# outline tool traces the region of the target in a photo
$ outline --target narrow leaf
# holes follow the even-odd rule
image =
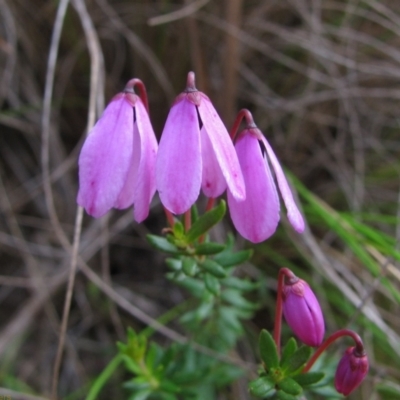
[[[213,255],[219,253],[223,251],[225,247],[225,245],[219,243],[215,243],[210,242],[206,243],[202,243],[195,246],[195,254],[200,255]]]
[[[260,335],[259,340],[260,355],[268,371],[272,368],[279,368],[279,357],[277,348],[274,340],[271,334],[267,330],[262,330]]]
[[[185,257],[182,262],[182,269],[185,274],[189,276],[191,276],[195,275],[197,268],[197,264],[195,260],[191,257]]]
[[[294,380],[303,387],[309,386],[314,384],[318,382],[324,378],[325,374],[322,372],[310,372],[308,373],[300,374],[293,377]]]
[[[168,267],[172,270],[176,272],[181,270],[182,268],[182,261],[178,259],[174,258],[167,258],[165,261]]]
[[[286,393],[296,396],[300,395],[303,391],[301,386],[295,380],[290,377],[286,377],[286,378],[279,382],[279,387]]]
[[[312,348],[307,346],[302,346],[290,357],[288,359],[286,363],[281,366],[283,370],[284,368],[288,373],[292,373],[296,371],[300,368],[307,362],[310,357],[312,352]]]
[[[201,236],[206,233],[223,218],[226,212],[226,203],[222,199],[218,206],[203,215],[197,219],[187,233],[186,237],[187,243],[192,243],[196,240]]]
[[[179,254],[180,252],[178,248],[167,240],[168,239],[155,235],[147,235],[147,239],[154,248],[163,252],[173,254]]]
[[[213,294],[217,296],[219,296],[221,287],[220,286],[219,280],[214,276],[210,274],[206,273],[204,276],[204,282],[207,289]]]
[[[229,267],[238,265],[250,259],[253,253],[253,250],[249,249],[251,250],[245,250],[234,253],[231,252],[231,250],[224,252],[221,253],[214,257],[215,262],[216,261],[221,265],[225,267]]]
[[[280,365],[282,366],[286,364],[288,359],[294,354],[297,349],[297,345],[296,341],[293,337],[289,339],[289,340],[284,347],[282,351],[281,360]]]
[[[267,377],[261,377],[249,383],[249,391],[255,396],[264,398],[267,394],[273,390],[274,390],[275,383]]]
[[[298,400],[298,396],[295,396],[287,393],[281,390],[280,390],[278,391],[277,392],[277,399],[280,400]]]
[[[227,274],[225,269],[224,268],[214,261],[210,259],[205,259],[200,265],[201,268],[209,273],[213,275],[217,278],[225,278]]]

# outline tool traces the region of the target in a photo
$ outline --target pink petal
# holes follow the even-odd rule
[[[204,193],[207,197],[215,198],[221,195],[226,189],[226,182],[219,165],[211,142],[209,136],[205,131],[205,127],[203,126],[200,132],[201,144],[202,160],[203,164],[202,175],[202,189]]]
[[[284,201],[287,211],[287,215],[290,222],[293,227],[296,231],[300,233],[304,231],[305,225],[304,220],[293,198],[292,193],[282,169],[282,168],[274,152],[269,144],[266,139],[262,136],[262,140],[265,146],[270,161],[274,170],[278,184],[280,192]]]
[[[133,139],[132,142],[132,152],[128,171],[124,185],[116,201],[113,206],[118,209],[125,209],[131,206],[134,202],[134,198],[135,188],[137,180],[138,170],[141,157],[141,144],[140,137],[136,123],[134,123],[131,135]]]
[[[125,99],[125,95],[119,95],[112,100],[106,108],[102,116],[93,128],[82,148],[79,158],[79,190],[77,198],[78,204],[85,208],[88,214],[98,218],[112,208],[125,182],[132,154],[133,108]]]
[[[170,111],[160,141],[156,164],[156,186],[160,196],[161,201],[166,208],[173,213],[177,214],[181,214],[188,210],[198,198],[201,186],[202,168],[199,122],[195,105],[183,97],[182,100],[175,104]]]
[[[245,238],[255,243],[265,240],[275,232],[280,218],[279,214],[280,206],[275,184],[269,167],[262,155],[258,139],[254,137],[251,133],[247,133],[237,141],[235,147],[243,174],[246,187],[246,199],[243,201],[237,201],[228,188],[228,203],[231,217],[234,224],[239,233]]]
[[[158,145],[150,120],[149,116],[142,102],[138,100],[135,107],[136,115],[135,134],[138,134],[141,146],[141,153],[140,162],[138,170],[134,193],[134,218],[137,222],[141,222],[148,216],[150,204],[155,192],[155,170]]]
[[[213,147],[215,155],[227,184],[232,195],[238,200],[244,200],[246,196],[245,186],[242,173],[239,164],[237,156],[235,152],[233,144],[225,127],[209,99],[203,94],[198,109],[203,125]]]

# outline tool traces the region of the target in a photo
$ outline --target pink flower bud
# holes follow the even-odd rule
[[[346,396],[358,387],[364,379],[369,369],[369,363],[365,352],[359,353],[355,347],[348,347],[338,365],[335,376],[335,387],[338,392]]]
[[[308,284],[304,281],[295,277],[285,282],[283,289],[283,313],[288,324],[301,341],[309,346],[316,347],[322,343],[325,331],[323,314],[318,301]]]

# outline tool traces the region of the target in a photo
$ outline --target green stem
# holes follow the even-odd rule
[[[119,354],[113,358],[107,366],[101,373],[94,382],[85,400],[95,400],[100,392],[102,388],[111,377],[114,372],[119,365],[122,361],[122,355]]]

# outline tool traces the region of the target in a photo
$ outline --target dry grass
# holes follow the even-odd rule
[[[183,87],[188,69],[197,73],[197,86],[209,94],[229,127],[238,108],[250,108],[260,128],[265,132],[285,165],[313,192],[336,210],[353,212],[361,222],[366,216],[393,216],[391,221],[376,217],[371,224],[392,238],[400,239],[399,213],[400,2],[366,0],[196,1],[192,2],[101,0],[48,1],[0,0],[0,247],[1,255],[0,290],[0,381],[0,395],[12,394],[13,399],[38,398],[17,394],[29,391],[50,397],[67,284],[71,287],[71,313],[64,323],[68,327],[57,392],[63,397],[85,387],[113,355],[115,340],[123,338],[126,326],[142,327],[184,299],[184,294],[164,280],[163,258],[151,250],[144,239],[146,232],[159,233],[164,224],[162,211],[156,201],[149,219],[142,225],[133,224],[131,212],[113,212],[101,222],[82,215],[76,206],[77,178],[76,161],[87,127],[91,127],[106,103],[133,76],[141,78],[147,85],[154,128],[159,136],[172,99]],[[283,257],[316,267],[308,273],[328,290],[333,284],[343,292],[343,304],[353,304],[365,318],[387,332],[387,345],[399,353],[400,309],[376,276],[371,275],[334,234],[315,226],[300,238],[287,234],[282,244]],[[375,363],[368,383],[357,399],[383,399],[372,387],[385,378],[400,384],[399,370],[388,354],[379,355],[379,334],[365,332]],[[375,258],[399,292],[398,266],[379,251]],[[184,340],[180,333],[158,325],[161,340]],[[338,324],[337,309],[327,304],[330,329]],[[120,375],[106,395],[121,398]],[[262,246],[254,261],[264,262]],[[303,256],[293,254],[293,243]]]

